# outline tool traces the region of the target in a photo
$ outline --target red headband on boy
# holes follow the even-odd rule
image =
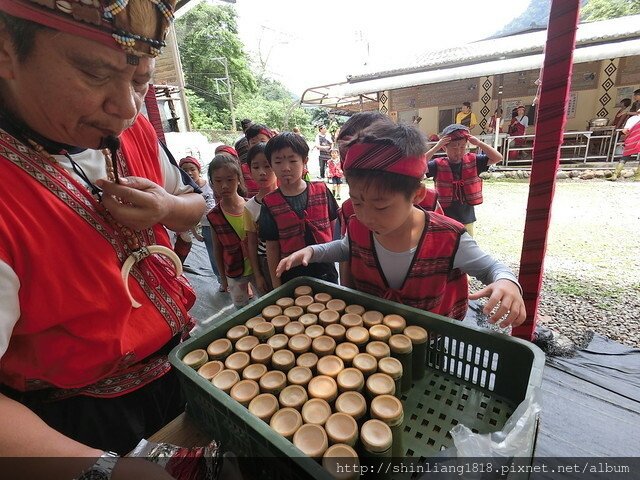
[[[202,168],[200,163],[196,158],[191,156],[188,156],[183,158],[179,161],[179,165],[181,168],[184,164],[188,163],[192,163],[193,164],[201,171]]]
[[[215,153],[217,154],[221,152],[224,152],[229,154],[237,158],[239,157],[238,153],[233,147],[226,145],[221,145],[215,149]]]
[[[425,155],[415,156],[406,156],[396,147],[392,145],[372,143],[358,143],[350,146],[346,155],[343,167],[345,171],[353,169],[379,170],[422,179],[425,175],[427,163]]]
[[[270,138],[271,138],[275,135],[274,134],[271,130],[265,128],[261,128],[259,131],[259,134],[262,134]]]

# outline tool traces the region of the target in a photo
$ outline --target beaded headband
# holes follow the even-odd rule
[[[114,48],[121,48],[130,56],[156,57],[166,44],[165,40],[168,29],[174,18],[173,11],[177,0],[0,0],[0,10],[10,15],[37,23],[53,29],[99,42]],[[159,18],[155,19],[158,24],[153,35],[145,35],[138,31],[141,25],[150,26],[150,20],[141,16],[136,8],[145,2],[153,4]],[[123,29],[122,24],[128,25],[133,24],[139,27]]]

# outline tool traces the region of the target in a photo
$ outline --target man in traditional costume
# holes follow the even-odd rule
[[[173,16],[174,0],[0,0],[0,271],[0,454],[10,456],[86,457],[85,473],[70,471],[58,478],[85,478],[97,469],[110,472],[114,465],[105,449],[122,454],[184,410],[177,381],[167,360],[167,354],[191,326],[188,311],[196,298],[173,254],[165,228],[183,232],[196,224],[206,209],[203,198],[183,183],[178,169],[169,162],[149,121],[139,114],[154,68],[154,58],[159,52]],[[128,469],[119,462],[112,478],[125,478]]]

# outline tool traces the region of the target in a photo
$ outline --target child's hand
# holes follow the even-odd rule
[[[278,265],[276,271],[276,276],[279,277],[286,271],[290,270],[292,268],[300,265],[307,266],[313,255],[313,251],[311,247],[306,247],[302,249],[297,251],[281,260]]]
[[[486,286],[477,292],[469,295],[469,300],[476,300],[480,298],[488,297],[489,299],[483,309],[483,314],[490,315],[495,308],[496,310],[489,318],[491,323],[497,323],[502,317],[507,316],[500,323],[501,327],[511,326],[515,327],[523,323],[526,317],[526,309],[519,289],[517,285],[511,281],[506,279],[501,279]]]
[[[441,148],[442,148],[451,142],[451,137],[449,136],[445,136],[441,138],[436,145],[436,147]]]
[[[477,137],[473,136],[469,136],[467,140],[471,145],[478,146],[482,143]]]
[[[263,295],[267,293],[269,291],[267,283],[264,276],[256,273],[255,278],[256,286],[260,294]]]

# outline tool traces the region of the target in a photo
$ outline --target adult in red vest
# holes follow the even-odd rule
[[[465,231],[463,225],[442,215],[426,211],[417,206],[425,195],[425,188],[422,181],[426,167],[425,140],[421,133],[411,126],[377,123],[362,132],[349,146],[344,165],[356,216],[350,219],[346,238],[327,244],[307,247],[282,260],[276,273],[281,274],[290,268],[315,262],[338,261],[349,261],[354,287],[360,291],[461,320],[466,313],[468,296],[467,273],[476,276],[488,286],[468,298],[490,297],[485,307],[485,313],[492,313],[491,320],[496,322],[504,316],[503,325],[516,325],[525,320],[524,305],[516,278],[510,270],[481,251],[474,240]]]
[[[178,268],[165,228],[182,232],[194,226],[205,211],[204,198],[182,183],[179,169],[169,162],[149,121],[139,115],[159,51],[170,23],[174,1],[159,3],[131,1],[114,10],[108,2],[57,2],[53,8],[31,0],[0,0],[0,229],[0,455],[86,457],[77,466],[88,471],[48,472],[46,478],[85,478],[97,468],[111,469],[114,462],[102,457],[104,449],[125,453],[182,411],[185,406],[166,354],[192,326],[188,312],[196,297],[185,278],[176,275]],[[118,464],[113,479],[125,477],[129,464]],[[139,472],[137,478],[164,478],[156,472]]]
[[[444,129],[442,137],[435,146],[428,150],[426,156],[428,164],[427,176],[434,179],[439,201],[446,215],[464,224],[468,233],[473,236],[473,225],[476,220],[474,206],[482,203],[482,181],[479,174],[488,170],[488,166],[501,162],[503,157],[496,149],[469,134],[469,129],[462,125],[452,124]],[[468,152],[467,142],[487,153],[477,154]],[[447,156],[431,160],[435,154],[444,148]]]

